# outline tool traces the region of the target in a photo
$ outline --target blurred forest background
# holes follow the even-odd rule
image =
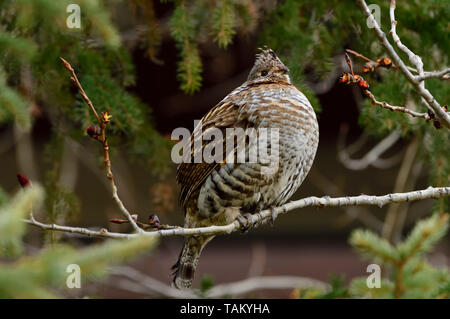
[[[144,219],[155,212],[163,224],[182,225],[183,215],[177,203],[178,188],[175,182],[175,166],[170,159],[171,131],[179,126],[193,130],[194,123],[233,89],[245,81],[259,46],[268,45],[291,70],[291,78],[297,87],[307,95],[319,115],[320,143],[312,171],[293,199],[311,196],[377,195],[450,185],[450,136],[447,128],[436,129],[432,123],[372,105],[357,87],[339,85],[338,78],[346,68],[344,51],[347,47],[375,60],[386,55],[356,1],[196,0],[189,1],[1,0],[0,5],[0,246],[0,297],[94,296],[103,297],[148,297],[145,293],[130,292],[115,285],[119,280],[113,276],[96,283],[87,281],[81,290],[64,288],[66,272],[54,268],[70,261],[85,265],[93,275],[105,275],[106,263],[117,263],[153,247],[151,254],[134,260],[130,265],[151,277],[166,283],[170,282],[170,267],[176,260],[183,238],[165,238],[158,243],[141,241],[113,242],[60,233],[44,232],[21,223],[31,199],[43,202],[34,214],[42,222],[102,228],[122,232],[130,230],[127,225],[110,224],[108,219],[121,217],[111,197],[100,148],[84,132],[95,121],[58,58],[63,57],[73,65],[86,92],[99,111],[109,110],[113,117],[108,132],[114,173],[120,196],[129,210]],[[274,227],[264,226],[248,233],[217,237],[203,252],[194,286],[224,283],[262,275],[296,275],[327,281],[333,273],[333,296],[391,297],[395,294],[388,276],[385,290],[374,293],[352,278],[367,276],[366,267],[375,259],[384,264],[384,255],[408,256],[408,247],[431,227],[433,234],[407,265],[411,282],[405,282],[406,292],[395,296],[448,297],[450,289],[448,269],[450,254],[448,237],[439,241],[445,234],[450,205],[448,199],[395,204],[384,207],[307,208],[287,214],[277,220]],[[448,65],[450,9],[447,1],[400,1],[397,5],[398,32],[403,42],[423,58],[425,70],[439,70]],[[395,70],[381,69],[365,77],[378,100],[409,107],[422,112],[426,110],[411,85]],[[257,291],[249,295],[260,297],[298,297],[325,296],[316,291]],[[448,81],[429,79],[426,85],[439,102],[446,103],[449,97]],[[68,28],[66,7],[75,2],[81,7],[81,28]],[[361,241],[388,250],[365,260],[351,246],[361,248]],[[390,28],[388,1],[370,1],[381,6],[381,25],[386,33]],[[33,190],[21,191],[16,178],[16,172],[22,172],[34,182]],[[359,73],[365,61],[352,57],[355,70]],[[419,219],[432,217],[418,226],[410,237],[406,237]],[[402,241],[406,244],[396,253],[387,241],[396,245]],[[390,264],[385,273],[394,276],[398,269]],[[349,244],[350,233],[357,228],[371,230],[353,233]],[[365,156],[377,146],[376,157]]]

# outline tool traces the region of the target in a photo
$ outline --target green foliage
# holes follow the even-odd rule
[[[379,262],[381,261],[388,260],[392,262],[396,262],[399,258],[399,254],[397,250],[385,239],[381,238],[376,234],[371,231],[367,230],[355,230],[352,234],[350,238],[350,244],[358,249],[360,253],[363,257],[367,259],[371,258],[375,259]]]
[[[338,275],[330,274],[329,279],[330,289],[325,292],[321,289],[316,287],[309,287],[297,288],[292,291],[291,297],[297,299],[325,299],[348,298],[349,294],[347,287],[345,285],[345,277],[342,275]]]
[[[201,280],[200,285],[199,292],[198,292],[201,297],[203,295],[214,286],[214,278],[210,275],[204,275]]]
[[[430,265],[425,258],[424,254],[432,251],[437,242],[444,237],[448,229],[449,214],[435,214],[430,217],[418,222],[406,239],[395,247],[377,235],[368,231],[355,230],[350,237],[350,243],[367,259],[393,268],[393,278],[383,280],[380,288],[367,288],[366,278],[355,278],[350,285],[350,291],[353,296],[358,297],[385,298],[432,298],[449,297],[448,288],[450,281],[450,274],[447,268],[438,269]]]
[[[37,185],[33,187],[27,187],[23,192],[19,192],[11,201],[0,207],[0,256],[5,256],[16,255],[22,252],[23,248],[22,237],[24,235],[26,228],[26,224],[22,222],[22,219],[27,217],[26,215],[30,213],[33,208],[38,208],[43,198],[43,189]]]
[[[395,247],[384,239],[372,232],[367,230],[354,230],[350,238],[350,244],[356,248],[365,258],[378,261],[383,263],[388,262],[394,264],[399,264],[405,262],[410,258],[419,256],[424,253],[431,251],[432,247],[445,235],[448,229],[448,215],[433,214],[432,216],[426,219],[419,221],[404,242]]]
[[[316,298],[326,299],[339,298],[343,298],[348,297],[348,291],[346,287],[345,286],[345,277],[342,275],[330,275],[329,280],[331,287],[330,291],[317,296]]]
[[[203,69],[199,44],[209,41],[216,42],[219,47],[225,49],[232,43],[234,37],[240,32],[243,34],[248,33],[255,26],[254,16],[250,12],[255,5],[250,1],[221,0],[211,1],[202,0],[190,1],[181,0],[174,1],[175,5],[173,13],[170,19],[169,24],[171,35],[174,40],[179,53],[179,58],[177,70],[177,77],[180,83],[180,87],[182,91],[188,94],[192,94],[196,92],[201,88],[202,82],[202,71]]]
[[[64,151],[65,139],[56,129],[53,135],[45,150],[45,161],[50,168],[46,171],[45,186],[48,195],[45,200],[45,204],[47,219],[48,223],[56,223],[63,224],[68,218],[77,216],[80,210],[79,200],[75,193],[68,190],[60,183],[61,168]],[[61,235],[55,232],[50,232],[46,234],[48,238],[53,244]]]
[[[28,39],[19,37],[11,33],[3,32],[5,31],[0,30],[0,52],[2,52],[2,59],[15,59],[25,61],[29,61],[36,54],[37,46],[33,42]]]
[[[357,4],[353,1],[343,1],[285,0],[267,16],[260,40],[261,45],[267,45],[276,51],[290,69],[293,81],[307,96],[316,109],[319,105],[317,98],[305,85],[305,79],[312,81],[320,80],[327,76],[332,66],[332,58],[343,54],[344,48],[352,49],[374,60],[387,56],[374,31],[366,27],[366,18]],[[448,185],[450,181],[450,136],[447,129],[436,130],[432,123],[398,112],[393,112],[371,104],[370,100],[366,99],[358,121],[369,135],[378,138],[384,137],[393,131],[399,129],[405,139],[414,134],[427,141],[421,145],[420,154],[429,168],[431,185],[438,186]],[[446,1],[428,1],[398,1],[396,11],[397,31],[404,44],[421,56],[426,70],[441,70],[449,64],[449,41],[445,41],[449,23],[450,11]],[[392,69],[379,69],[373,74],[364,76],[377,100],[387,102],[392,105],[406,106],[419,112],[427,111],[414,89],[399,71]],[[426,86],[435,97],[444,105],[449,98],[448,81],[432,79],[426,81]],[[389,38],[390,23],[389,14],[389,1],[371,1],[380,6],[381,26]],[[450,199],[444,198],[434,207],[441,212],[448,212],[450,207]],[[355,72],[360,73],[364,60],[352,57]],[[342,112],[346,112],[345,100],[341,103],[332,107],[342,107]],[[408,65],[408,59],[401,51],[397,51]]]
[[[112,145],[126,144],[130,155],[154,173],[167,173],[168,151],[171,144],[160,136],[154,128],[148,108],[127,90],[130,86],[134,85],[134,69],[129,52],[120,46],[118,33],[111,20],[109,10],[99,1],[84,0],[78,3],[82,8],[82,29],[69,29],[66,25],[66,7],[72,1],[28,0],[2,2],[0,8],[5,14],[0,15],[0,124],[14,121],[29,129],[32,123],[28,101],[33,101],[48,114],[54,126],[53,132],[78,139],[82,137],[80,133],[95,121],[79,95],[74,96],[70,79],[66,69],[60,64],[59,57],[64,57],[73,65],[87,93],[100,112],[107,110],[113,115],[110,134],[115,134]],[[30,70],[32,92],[20,92],[19,88],[28,80],[23,77],[21,70]],[[95,38],[99,45],[86,45]]]
[[[136,256],[149,251],[156,245],[156,240],[143,236],[121,241],[109,240],[102,244],[97,244],[84,249],[78,250],[66,245],[56,245],[43,250],[38,254],[17,259],[10,263],[0,263],[0,298],[55,298],[63,296],[66,288],[67,266],[73,264],[77,264],[81,270],[82,285],[91,280],[98,279],[107,274],[107,267],[111,265],[124,262]],[[31,209],[37,210],[43,200],[44,194],[42,187],[35,185],[20,192],[7,204],[0,207],[0,254],[10,256],[13,251],[16,255],[23,251],[23,238],[27,225],[21,220],[27,217]]]
[[[214,41],[216,41],[221,48],[226,48],[232,41],[233,36],[236,34],[235,28],[236,24],[236,19],[234,9],[231,0],[221,0],[217,5],[213,12],[212,19],[213,17],[212,25],[212,29],[214,37]]]
[[[63,295],[68,274],[66,271],[68,265],[75,264],[79,265],[81,269],[82,279],[85,283],[91,280],[99,279],[107,274],[107,267],[114,264],[120,263],[135,257],[139,254],[149,251],[155,244],[154,240],[142,236],[134,239],[122,241],[109,241],[103,244],[98,244],[81,250],[77,250],[65,245],[60,245],[54,246],[50,249],[45,250],[36,256],[22,258],[12,264],[0,265],[0,298],[57,298]]]
[[[398,245],[397,248],[399,255],[401,261],[409,258],[412,256],[419,256],[425,253],[430,252],[437,242],[444,237],[448,229],[448,219],[449,215],[443,215],[434,214],[430,218],[419,221],[404,242]]]
[[[9,200],[9,196],[0,186],[0,207],[6,204]]]
[[[120,38],[115,25],[111,20],[109,8],[98,0],[83,0],[78,2],[82,10],[82,29],[69,29],[66,25],[67,14],[66,7],[73,1],[31,0],[19,1],[2,1],[0,5],[0,94],[0,125],[16,123],[26,130],[32,129],[33,121],[32,110],[36,108],[50,120],[52,136],[46,148],[46,163],[50,169],[46,172],[45,186],[47,197],[45,202],[50,222],[62,222],[67,217],[76,215],[79,207],[78,201],[75,195],[64,188],[59,181],[62,157],[65,152],[65,138],[79,140],[87,135],[82,133],[90,125],[95,123],[93,116],[70,80],[70,75],[60,62],[59,57],[63,57],[69,61],[75,69],[82,85],[99,112],[106,111],[113,115],[108,131],[111,148],[124,148],[133,160],[157,175],[168,173],[170,142],[158,134],[152,121],[148,106],[143,104],[139,99],[129,92],[130,87],[134,85],[134,66],[129,52],[120,45]]]
[[[291,296],[295,298],[308,299],[313,298],[317,299],[324,298],[450,298],[450,273],[448,268],[437,268],[429,264],[424,254],[432,251],[437,242],[445,236],[449,225],[449,214],[436,214],[418,222],[404,241],[395,246],[392,245],[378,235],[366,230],[354,230],[350,237],[350,243],[361,255],[365,259],[383,266],[382,273],[387,272],[391,268],[391,276],[381,279],[380,288],[369,288],[367,284],[367,277],[358,277],[353,279],[346,289],[343,276],[331,276],[330,281],[331,289],[325,292],[317,288],[308,287],[294,290]]]
[[[363,277],[353,279],[350,285],[349,290],[350,295],[364,298],[383,299],[393,298],[392,292],[394,289],[394,284],[390,281],[383,278],[380,283],[380,288],[375,288],[369,289],[367,286],[367,278]]]
[[[171,34],[175,41],[181,58],[178,64],[178,72],[177,76],[181,84],[180,88],[185,92],[191,94],[200,89],[202,77],[201,76],[202,65],[197,46],[195,40],[197,23],[196,25],[195,20],[189,17],[190,11],[185,4],[183,0],[175,9],[169,23]]]
[[[23,129],[28,130],[31,128],[31,117],[28,110],[28,106],[25,100],[13,89],[8,86],[6,82],[6,77],[0,66],[0,106],[1,104],[0,113],[0,124],[9,122],[14,121],[22,127]]]
[[[287,0],[280,5],[269,15],[261,37],[261,45],[267,45],[276,51],[289,68],[292,80],[307,96],[316,110],[321,109],[318,100],[314,94],[305,84],[305,72],[309,71],[311,79],[320,80],[327,76],[333,65],[332,58],[342,52],[342,46],[357,34],[353,25],[359,22],[363,23],[362,16],[358,18],[354,17],[356,5],[350,2],[334,1],[323,2]]]

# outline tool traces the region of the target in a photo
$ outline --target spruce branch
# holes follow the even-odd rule
[[[32,219],[33,217],[31,213],[33,206],[38,207],[43,202],[44,194],[43,190],[38,184],[37,186],[24,188],[23,192],[19,192],[10,202],[0,208],[0,249],[0,256],[6,253],[10,254],[14,254],[21,251],[23,246],[21,239],[25,233],[26,227],[21,221],[28,214]]]
[[[390,262],[394,264],[398,264],[399,260],[399,255],[395,247],[390,244],[386,239],[381,238],[376,234],[371,231],[358,229],[353,232],[350,237],[350,244],[359,250],[362,255],[368,259],[377,259],[383,262]]]
[[[425,220],[419,221],[405,242],[397,247],[397,251],[400,256],[400,260],[396,263],[397,269],[395,279],[395,285],[394,294],[395,298],[401,298],[406,290],[404,282],[405,272],[406,265],[412,258],[430,250],[434,244],[444,236],[448,228],[448,224],[449,214],[438,215],[436,214]]]
[[[364,230],[355,230],[350,237],[350,244],[360,251],[363,256],[385,263],[389,263],[394,267],[395,273],[393,280],[393,286],[389,285],[383,288],[389,287],[394,297],[399,298],[403,297],[410,284],[420,282],[418,273],[423,272],[419,275],[425,278],[439,274],[430,267],[427,269],[427,263],[420,258],[422,254],[431,251],[433,247],[447,232],[449,216],[448,214],[435,214],[430,217],[418,222],[404,242],[394,246],[385,239],[370,231]],[[354,283],[359,286],[358,281]]]
[[[447,232],[449,216],[448,214],[438,215],[440,214],[435,214],[427,219],[418,222],[417,224],[403,243],[398,246],[398,249],[403,259],[408,259],[419,254],[429,252],[433,247]]]
[[[213,12],[212,17],[212,29],[214,36],[214,40],[218,43],[218,47],[225,48],[232,42],[233,36],[237,33],[234,29],[236,24],[235,19],[235,15],[233,5],[230,0],[221,0],[217,5]]]
[[[196,22],[191,18],[185,1],[180,1],[177,5],[169,21],[170,33],[174,40],[179,51],[180,59],[177,64],[177,79],[181,82],[180,87],[185,93],[192,94],[200,89],[202,78],[202,63],[196,41]]]

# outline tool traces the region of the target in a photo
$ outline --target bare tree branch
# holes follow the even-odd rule
[[[237,296],[246,294],[254,291],[266,289],[289,289],[315,287],[327,291],[331,288],[327,283],[312,278],[293,276],[262,276],[254,277],[231,283],[218,285],[213,287],[202,295],[196,293],[192,291],[181,291],[171,287],[155,279],[150,277],[131,267],[124,266],[111,269],[110,274],[119,275],[127,278],[127,280],[119,280],[114,282],[114,286],[137,293],[150,294],[173,298],[216,298],[228,296]]]
[[[393,106],[383,101],[384,102],[377,101],[373,94],[368,90],[365,90],[365,95],[369,97],[371,100],[373,104],[380,106],[387,109],[391,111],[396,111],[408,114],[414,117],[418,117],[423,118],[427,121],[431,119],[428,113],[422,113],[416,112],[408,108],[400,106]]]
[[[183,290],[179,290],[168,285],[141,272],[134,268],[127,266],[120,266],[118,267],[114,267],[109,270],[109,274],[124,277],[128,279],[114,280],[111,284],[122,289],[146,295],[150,294],[155,295],[172,298],[177,298],[184,299],[188,298],[193,299],[200,297],[192,291]]]
[[[264,210],[253,215],[253,228],[272,219],[273,210],[277,214],[282,214],[298,208],[311,207],[335,207],[352,206],[369,205],[381,207],[387,204],[439,198],[450,196],[450,187],[428,187],[427,189],[401,193],[396,193],[380,196],[362,195],[350,197],[350,196],[334,198],[327,197],[309,197],[287,203],[281,206],[270,209]],[[131,234],[110,232],[104,228],[98,231],[91,230],[86,228],[64,226],[52,224],[47,224],[41,223],[33,219],[29,219],[24,221],[45,230],[61,231],[80,234],[95,237],[122,238],[130,238],[142,235],[153,237],[186,236],[201,235],[210,235],[229,234],[242,228],[241,224],[237,221],[227,225],[221,226],[213,226],[194,228],[189,228],[175,227],[171,229],[165,229],[154,231],[142,231],[138,233]]]
[[[398,157],[396,154],[393,159],[384,160],[379,157],[400,139],[400,134],[397,130],[392,132],[392,133],[382,140],[374,147],[361,158],[357,160],[350,158],[352,151],[344,147],[346,134],[345,127],[339,136],[338,143],[338,157],[341,163],[347,168],[353,170],[361,170],[365,169],[370,165],[381,168],[385,167],[391,162],[395,163]],[[377,163],[378,161],[382,161],[382,163]]]
[[[418,81],[422,81],[427,79],[434,78],[442,79],[446,80],[450,79],[450,77],[447,75],[450,74],[450,68],[447,68],[441,71],[429,72],[424,72],[424,73],[421,77],[420,75],[416,76],[416,78]]]
[[[416,78],[420,81],[431,78],[437,78],[441,79],[446,80],[450,79],[450,78],[446,75],[450,73],[450,68],[445,68],[444,70],[440,71],[425,71],[423,72],[423,76],[416,76]],[[370,62],[374,64],[377,63],[377,62],[365,56],[360,53],[350,49],[346,49],[345,51],[351,54],[368,62]],[[408,70],[415,73],[419,73],[416,69],[408,66],[406,66]],[[392,68],[398,69],[397,65],[396,67],[393,63]]]
[[[215,298],[229,296],[239,296],[253,291],[265,289],[289,289],[313,287],[326,291],[330,289],[329,285],[321,281],[306,277],[290,276],[262,276],[258,277],[254,277],[233,283],[229,283],[216,286],[207,291],[206,297]]]
[[[450,128],[450,115],[444,110],[431,93],[427,90],[423,84],[423,81],[419,81],[411,72],[396,52],[388,40],[385,34],[381,29],[368,7],[365,0],[356,0],[363,10],[363,11],[370,21],[380,41],[395,64],[404,75],[409,82],[413,85],[416,91],[422,98],[425,103],[436,115],[440,122],[441,122],[448,128]],[[390,31],[399,47],[406,52],[408,51],[412,54],[408,54],[410,61],[416,66],[419,76],[423,76],[423,64],[420,58],[407,48],[398,41],[396,36],[395,29],[396,22],[393,13],[395,9],[395,1],[391,0],[391,18],[393,27]]]
[[[402,43],[399,37],[396,32],[396,28],[397,22],[395,19],[395,14],[396,2],[395,0],[391,0],[390,5],[390,10],[389,10],[391,25],[390,35],[391,35],[398,48],[405,53],[408,57],[411,64],[415,66],[417,71],[418,71],[419,75],[423,75],[423,63],[420,57],[413,52],[406,46]]]

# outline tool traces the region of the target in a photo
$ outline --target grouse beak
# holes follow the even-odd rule
[[[285,74],[289,72],[289,68],[285,66],[284,66],[280,68],[280,71],[284,74]]]

